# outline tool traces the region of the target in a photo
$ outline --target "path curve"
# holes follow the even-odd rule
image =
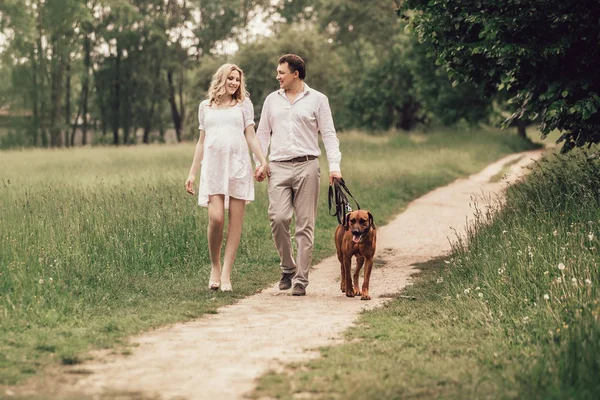
[[[410,203],[405,211],[387,225],[379,227],[377,258],[386,264],[374,269],[371,278],[371,301],[346,298],[339,290],[339,266],[336,257],[327,258],[313,268],[306,297],[292,297],[291,291],[281,292],[274,285],[233,305],[220,308],[217,314],[205,316],[199,319],[162,328],[131,338],[132,342],[138,344],[128,356],[110,354],[106,351],[93,352],[94,359],[74,368],[87,374],[69,374],[69,368],[64,367],[58,377],[52,377],[54,385],[37,384],[35,391],[52,386],[51,395],[98,398],[199,400],[204,399],[240,399],[255,388],[255,379],[270,370],[281,368],[285,363],[308,360],[320,356],[316,348],[340,343],[344,329],[348,329],[361,311],[380,306],[408,284],[417,264],[446,255],[450,252],[449,238],[453,238],[456,230],[461,231],[474,211],[471,207],[473,197],[488,197],[501,194],[506,185],[505,179],[492,184],[489,180],[510,163],[510,171],[506,171],[511,181],[525,172],[524,166],[541,157],[541,150],[510,155],[492,164],[479,173],[437,189]]]

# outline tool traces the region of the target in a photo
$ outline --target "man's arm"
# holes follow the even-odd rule
[[[339,149],[339,140],[338,140],[327,96],[323,96],[319,103],[319,108],[317,111],[317,121],[319,130],[321,134],[328,161],[331,181],[332,175],[334,172],[336,178],[341,178],[341,170],[340,166],[341,158],[341,153]]]
[[[269,118],[269,97],[267,97],[264,102],[262,107],[261,116],[258,127],[256,132],[256,136],[259,140],[262,151],[266,158],[271,138],[271,128]],[[258,165],[260,164],[255,156],[254,158],[255,164]]]

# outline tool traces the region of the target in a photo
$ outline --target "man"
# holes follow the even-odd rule
[[[305,296],[312,259],[320,175],[319,160],[321,153],[318,143],[318,135],[320,131],[326,152],[330,171],[329,181],[342,178],[340,167],[341,156],[339,145],[327,97],[323,94],[309,87],[304,81],[306,73],[305,63],[298,55],[288,54],[279,58],[276,77],[280,85],[280,90],[273,92],[265,99],[258,128],[256,133],[265,155],[270,145],[268,184],[269,206],[268,212],[274,241],[280,257],[282,274],[279,286],[279,290],[287,290],[293,286],[292,292],[294,296]],[[297,247],[297,256],[294,260],[289,226],[295,212],[295,235]],[[266,177],[258,172],[259,164],[255,173],[255,177],[259,182]]]

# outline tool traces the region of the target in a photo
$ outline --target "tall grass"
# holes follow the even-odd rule
[[[600,390],[600,301],[598,287],[600,283],[600,192],[600,160],[597,154],[576,151],[567,156],[550,156],[537,164],[530,175],[509,188],[505,205],[500,199],[489,204],[480,204],[476,220],[468,226],[466,235],[454,239],[451,257],[444,260],[433,260],[418,267],[423,271],[416,283],[405,290],[406,297],[394,300],[382,308],[363,314],[356,327],[347,332],[348,344],[322,349],[323,357],[306,365],[295,365],[283,374],[271,373],[261,379],[255,397],[291,398],[309,387],[313,398],[363,398],[596,399]]]
[[[88,348],[112,347],[127,335],[164,324],[215,312],[217,308],[253,293],[279,278],[279,260],[271,240],[267,209],[266,184],[256,184],[256,200],[247,207],[243,233],[232,277],[235,292],[227,294],[207,290],[210,265],[206,238],[207,212],[196,205],[197,199],[185,193],[183,184],[191,161],[194,143],[175,146],[162,146],[13,151],[0,153],[0,383],[15,383],[56,361],[68,364],[79,362]],[[381,225],[412,199],[438,186],[475,171],[503,155],[529,147],[515,136],[490,132],[440,132],[425,136],[390,134],[374,137],[357,133],[341,135],[344,177],[363,207],[371,209]],[[315,262],[334,252],[331,236],[337,221],[327,215],[327,177],[322,175],[315,249]],[[328,170],[324,156],[320,165],[324,174]]]
[[[532,352],[531,364],[525,366],[526,372],[520,379],[522,393],[529,397],[548,398],[592,398],[600,392],[600,310],[598,285],[600,281],[598,242],[600,231],[600,162],[596,153],[576,152],[567,156],[558,156],[543,160],[536,167],[530,177],[510,190],[506,207],[491,219],[481,214],[481,221],[470,230],[467,243],[459,242],[454,249],[454,256],[447,270],[449,291],[460,305],[461,299],[477,302],[483,311],[475,316],[481,324],[493,321],[503,327],[509,340]]]

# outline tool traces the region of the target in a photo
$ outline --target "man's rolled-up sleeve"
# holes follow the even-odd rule
[[[341,162],[341,153],[339,149],[339,140],[338,140],[331,111],[327,97],[323,96],[319,104],[319,108],[317,114],[317,121],[319,130],[321,134],[327,157],[329,166],[329,171],[332,172],[334,171],[341,172],[340,164]]]
[[[256,135],[260,143],[263,154],[267,157],[267,152],[270,144],[271,134],[271,128],[269,118],[269,97],[267,97],[264,102],[262,108],[261,115],[258,127],[256,133]],[[255,157],[255,164],[257,161]]]

